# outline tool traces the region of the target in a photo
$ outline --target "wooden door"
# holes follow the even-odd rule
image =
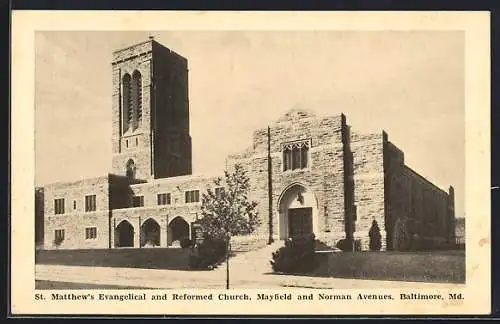
[[[304,236],[310,235],[313,233],[312,228],[312,208],[296,208],[288,210],[289,232],[289,237]]]

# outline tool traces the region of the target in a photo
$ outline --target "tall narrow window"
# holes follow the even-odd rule
[[[308,148],[305,144],[301,146],[301,168],[307,168],[308,166]]]
[[[65,204],[64,198],[54,199],[54,213],[57,214],[63,214],[65,213],[64,202]]]
[[[136,70],[133,74],[132,79],[132,91],[131,96],[132,94],[133,118],[134,119],[133,126],[133,130],[142,126],[142,81],[140,72]]]
[[[96,211],[96,195],[89,195],[85,196],[85,211],[87,212]]]
[[[131,159],[130,158],[127,162],[126,167],[126,175],[130,180],[135,179],[136,167],[134,161]]]
[[[300,148],[298,145],[294,145],[293,149],[292,150],[292,168],[293,170],[301,168],[301,159]]]
[[[132,111],[131,92],[131,78],[129,74],[124,74],[122,81],[122,94],[123,124],[123,128],[124,132],[128,131],[131,125],[132,119]]]
[[[65,236],[65,230],[63,229],[56,229],[54,232],[54,237],[55,241],[62,242],[64,240]]]
[[[284,150],[283,154],[283,158],[284,170],[290,170],[291,168],[291,152],[290,148],[286,147]]]

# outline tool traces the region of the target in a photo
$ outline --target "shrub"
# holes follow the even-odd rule
[[[348,238],[344,239],[342,239],[337,242],[336,247],[342,251],[345,252],[352,252],[354,247],[354,251],[361,251],[361,244],[360,240],[355,240]]]
[[[314,235],[307,237],[298,237],[289,239],[285,242],[285,246],[281,248],[272,254],[272,260],[270,261],[274,272],[293,273],[303,273],[312,271],[316,266],[315,254],[314,252],[315,240]]]
[[[394,224],[393,245],[394,250],[399,251],[407,251],[411,250],[411,244],[412,236],[409,231],[408,220],[405,218],[398,218]],[[422,242],[423,246],[425,246],[425,242]]]
[[[53,242],[55,246],[59,246],[63,241],[64,239],[61,237],[56,237]]]
[[[185,237],[180,240],[180,244],[181,248],[184,248],[191,247],[192,243],[192,242],[189,238]]]
[[[372,220],[372,225],[369,231],[369,247],[370,251],[380,251],[380,250],[382,246],[380,229],[376,220]]]
[[[192,252],[189,258],[189,264],[190,268],[197,269],[209,269],[214,267],[221,262],[225,258],[226,252],[226,242],[222,240],[214,239],[206,239],[200,244],[198,244],[193,247]]]

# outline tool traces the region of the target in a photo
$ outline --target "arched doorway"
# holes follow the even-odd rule
[[[134,245],[134,228],[128,221],[124,220],[115,228],[115,247],[133,247]]]
[[[280,239],[286,239],[290,237],[309,235],[316,232],[318,224],[317,217],[317,201],[313,193],[304,186],[300,184],[292,184],[285,189],[278,200],[279,220],[279,229]]]
[[[141,229],[141,246],[147,246],[149,247],[160,246],[160,226],[154,219],[150,218],[149,218],[142,224]]]
[[[168,228],[169,233],[168,234],[168,245],[172,245],[172,242],[179,241],[184,238],[189,238],[189,224],[182,217],[178,216],[179,217],[176,217],[169,223]]]

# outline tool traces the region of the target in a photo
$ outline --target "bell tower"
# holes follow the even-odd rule
[[[188,71],[186,59],[160,44],[151,37],[149,40],[114,52],[112,63],[113,83],[112,104],[112,169],[114,174],[127,176],[131,179],[146,180],[192,174],[191,155],[191,138],[189,134]]]

